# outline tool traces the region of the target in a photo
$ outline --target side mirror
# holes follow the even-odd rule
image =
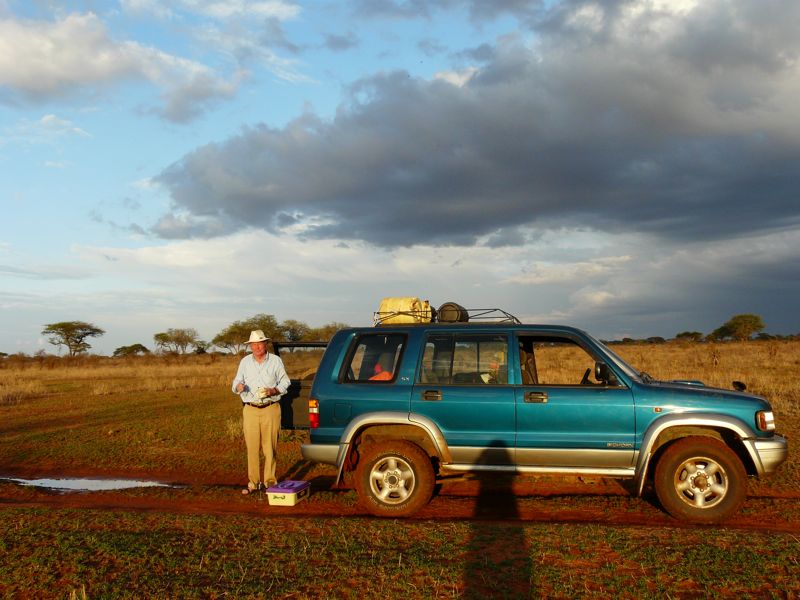
[[[618,383],[615,375],[611,372],[606,363],[597,361],[595,364],[595,379],[607,385],[615,385]]]

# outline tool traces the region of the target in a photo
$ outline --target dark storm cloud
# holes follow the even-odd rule
[[[670,239],[710,239],[797,225],[800,219],[798,160],[800,145],[793,94],[800,80],[796,64],[800,37],[790,35],[800,20],[800,10],[791,3],[731,3],[710,1],[687,13],[658,12],[650,4],[634,12],[635,3],[570,2],[557,5],[540,21],[539,42],[532,47],[510,35],[502,40],[471,79],[461,87],[438,80],[418,80],[403,72],[383,74],[354,83],[335,118],[327,122],[307,113],[282,129],[254,126],[225,142],[201,147],[164,171],[157,179],[170,190],[177,215],[168,215],[155,231],[167,237],[213,235],[250,225],[277,231],[288,222],[304,225],[303,236],[361,240],[387,247],[420,243],[468,244],[485,235],[493,247],[518,235],[496,233],[523,225],[534,228],[583,227],[606,231],[644,231]],[[694,32],[715,32],[694,44]]]

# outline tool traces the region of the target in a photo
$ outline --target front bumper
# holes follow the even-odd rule
[[[760,476],[773,473],[788,457],[788,441],[782,436],[776,435],[771,438],[765,439],[757,439],[751,440],[754,455],[757,457],[756,465]]]

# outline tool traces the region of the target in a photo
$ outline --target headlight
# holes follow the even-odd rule
[[[756,423],[759,430],[764,431],[775,431],[775,424],[774,415],[772,411],[758,411],[756,414]]]

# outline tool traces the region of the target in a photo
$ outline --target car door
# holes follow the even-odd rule
[[[508,465],[514,463],[515,427],[515,390],[508,382],[508,334],[453,332],[432,332],[427,335],[412,395],[411,412],[430,418],[444,434],[454,463],[496,465]]]
[[[633,465],[635,429],[633,397],[630,388],[615,381],[599,382],[592,377],[597,357],[586,343],[572,335],[542,334],[518,334],[516,347],[523,383],[516,387],[516,405],[517,431],[516,435],[517,463],[521,466],[566,467],[605,469],[629,468]]]

